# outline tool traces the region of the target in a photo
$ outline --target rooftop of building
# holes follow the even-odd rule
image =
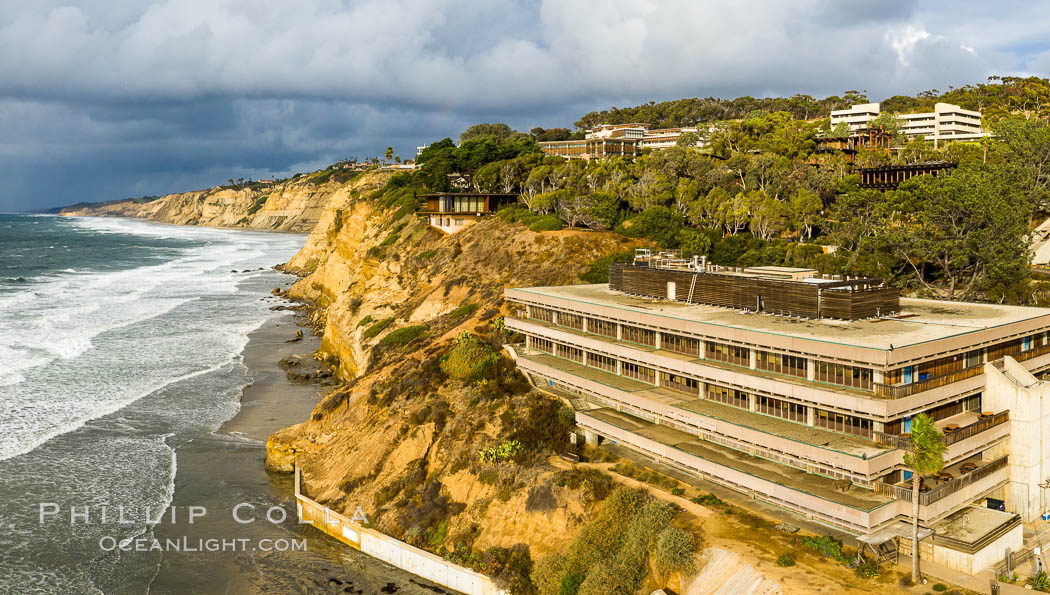
[[[508,296],[512,298],[517,294],[543,296],[591,305],[668,318],[672,327],[675,320],[680,320],[802,339],[819,341],[886,351],[911,345],[955,337],[1015,323],[1042,318],[1050,326],[1050,309],[992,304],[984,304],[905,298],[900,299],[902,311],[892,317],[849,321],[834,319],[803,319],[765,314],[746,313],[735,309],[699,304],[690,304],[638,297],[611,290],[604,284],[508,289]]]

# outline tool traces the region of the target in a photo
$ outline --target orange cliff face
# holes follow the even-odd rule
[[[365,172],[345,181],[332,175],[325,179],[314,173],[278,183],[257,183],[235,187],[219,187],[206,190],[169,194],[148,202],[137,200],[112,201],[95,205],[72,207],[62,210],[61,215],[78,216],[112,216],[138,218],[171,224],[237,228],[306,233],[315,227],[326,205],[342,193],[348,193],[357,188],[374,188],[385,181],[391,174],[384,172]]]
[[[590,506],[586,486],[560,487],[550,494],[532,494],[529,486],[551,486],[560,472],[541,456],[524,463],[481,472],[477,464],[477,451],[505,439],[537,405],[537,394],[524,391],[492,397],[474,385],[441,375],[438,363],[460,333],[467,330],[487,340],[493,335],[491,322],[503,312],[503,287],[575,283],[595,258],[632,247],[636,242],[608,232],[561,231],[536,233],[491,217],[450,236],[428,227],[414,213],[348,193],[329,202],[302,250],[284,268],[303,276],[287,294],[314,303],[316,326],[324,331],[318,358],[331,363],[344,383],[318,405],[310,419],[272,434],[267,445],[267,467],[273,471],[290,472],[296,459],[303,471],[305,491],[313,498],[343,513],[360,505],[379,530],[429,549],[466,540],[476,549],[528,544],[533,559],[567,546]],[[409,504],[441,522],[448,537],[420,537],[411,530],[428,522],[406,516]],[[403,344],[385,339],[410,330],[418,334]],[[439,502],[432,507],[410,504],[421,498]]]

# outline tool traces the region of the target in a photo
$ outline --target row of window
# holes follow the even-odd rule
[[[883,383],[893,385],[914,383],[980,365],[985,359],[981,349],[961,354],[957,354],[932,361],[887,371]],[[814,380],[821,382],[866,390],[873,389],[873,370],[866,368],[814,360],[815,373]],[[799,378],[807,378],[807,358],[798,356],[756,350],[756,368]],[[559,311],[556,319],[559,325],[596,334],[610,338],[617,338],[617,323]],[[746,367],[750,365],[750,348],[709,341],[705,341],[703,358]],[[987,362],[999,359],[1006,355],[1013,355],[1049,343],[1050,333],[1039,333],[1031,336],[1004,342],[987,348]],[[669,333],[660,333],[660,347],[666,350],[700,358],[701,340]],[[620,339],[637,344],[656,347],[657,331],[624,324],[620,331]],[[547,308],[530,307],[531,318],[553,324],[555,311]]]
[[[660,386],[690,395],[699,396],[703,391],[703,398],[745,410],[750,410],[750,394],[743,391],[702,382],[696,379],[660,371]],[[538,350],[557,355],[561,357],[612,373],[616,373],[616,359],[542,339],[533,338],[533,347]],[[815,408],[815,426],[844,433],[853,434],[871,439],[872,425],[870,420]],[[766,396],[755,395],[755,410],[760,413],[803,424],[807,423],[808,406]],[[656,373],[654,369],[628,362],[621,362],[622,376],[656,385]],[[931,411],[931,414],[938,414],[938,418],[961,411],[960,404],[951,404]]]

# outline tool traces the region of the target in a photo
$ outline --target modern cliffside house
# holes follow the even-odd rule
[[[524,335],[524,343],[508,346],[520,369],[538,386],[572,403],[587,442],[612,441],[674,467],[815,520],[858,534],[861,541],[886,555],[909,545],[912,486],[904,462],[911,419],[925,412],[946,435],[945,469],[939,476],[924,478],[919,501],[920,522],[933,536],[922,541],[921,554],[963,572],[977,573],[1023,545],[1022,523],[1036,522],[1047,508],[1041,484],[1050,473],[1050,383],[1037,379],[1050,369],[1050,309],[898,298],[896,291],[873,279],[828,279],[811,270],[771,267],[731,271],[666,256],[656,258],[641,252],[633,264],[612,264],[609,284],[506,289],[505,296],[516,313],[506,319],[506,327]]]
[[[519,195],[511,193],[436,193],[419,195],[426,201],[416,213],[425,217],[431,226],[450,234],[458,232],[482,217],[494,214],[501,206],[516,202]]]
[[[900,114],[895,117],[901,122],[901,131],[910,138],[921,136],[933,141],[976,141],[988,135],[981,127],[982,114],[978,111],[966,110],[957,105],[945,103],[936,103],[932,112]],[[847,124],[852,135],[867,127],[869,123],[880,115],[880,103],[875,103],[853,105],[850,109],[832,111],[830,117],[832,129],[843,121]]]

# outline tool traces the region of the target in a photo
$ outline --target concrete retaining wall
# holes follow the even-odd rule
[[[450,562],[438,556],[407,544],[373,529],[367,528],[303,495],[300,490],[300,472],[297,466],[295,472],[295,495],[299,520],[310,524],[332,537],[371,556],[442,586],[470,595],[506,595],[506,591],[498,588],[490,578]]]

